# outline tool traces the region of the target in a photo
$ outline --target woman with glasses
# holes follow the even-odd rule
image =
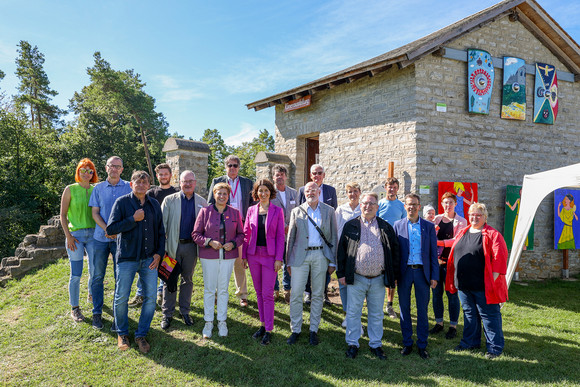
[[[468,212],[469,226],[460,232],[451,250],[447,266],[446,289],[452,293],[458,293],[464,313],[464,323],[463,336],[459,345],[455,347],[456,351],[472,350],[480,348],[482,324],[483,325],[487,349],[486,358],[491,359],[498,357],[503,352],[504,342],[500,304],[508,300],[508,292],[505,276],[507,268],[507,247],[503,236],[496,230],[487,224],[488,213],[485,204],[475,202],[471,205]]]
[[[87,158],[80,160],[76,168],[75,177],[76,183],[70,185],[65,188],[61,198],[60,222],[66,237],[66,246],[71,268],[69,283],[69,302],[72,308],[71,317],[76,323],[84,320],[79,304],[80,282],[83,270],[83,259],[85,250],[88,256],[89,265],[91,267],[94,253],[94,241],[93,236],[95,228],[95,222],[92,216],[91,209],[88,204],[93,188],[91,184],[98,181],[97,173],[93,162]]]
[[[213,329],[214,307],[217,293],[217,308],[218,330],[219,336],[224,337],[228,335],[227,322],[228,288],[235,261],[239,255],[238,247],[243,245],[244,238],[242,218],[238,210],[227,204],[231,191],[230,186],[226,183],[218,183],[213,188],[213,195],[215,203],[201,209],[197,216],[192,235],[192,239],[199,247],[199,256],[203,271],[204,289],[204,315],[205,325],[203,329],[203,338],[211,338]]]

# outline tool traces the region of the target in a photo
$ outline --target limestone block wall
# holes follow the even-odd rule
[[[370,190],[378,185],[382,185],[387,176],[388,161],[395,161],[395,174],[401,182],[401,193],[410,192],[414,186],[416,167],[415,125],[416,113],[413,105],[415,90],[414,67],[401,70],[394,68],[372,77],[361,79],[349,84],[344,84],[313,95],[311,107],[284,114],[282,106],[276,106],[276,127],[275,140],[277,153],[288,155],[295,165],[295,180],[299,187],[304,180],[305,148],[305,138],[318,134],[320,155],[319,162],[327,169],[325,182],[336,187],[340,203],[346,201],[344,186],[349,181],[357,181],[363,190]]]
[[[179,186],[179,177],[181,173],[186,170],[191,170],[195,173],[197,182],[195,192],[203,197],[207,197],[208,163],[208,158],[210,151],[209,146],[203,142],[174,138],[169,138],[164,145],[163,151],[166,152],[166,161],[172,169],[172,175],[171,184],[175,186]]]
[[[503,71],[496,67],[491,108],[488,116],[467,113],[467,63],[429,55],[415,63],[416,82],[415,93],[418,114],[416,130],[417,164],[416,183],[432,186],[431,194],[422,196],[422,203],[437,203],[437,181],[473,181],[479,184],[479,200],[487,205],[490,213],[489,224],[504,233],[505,185],[521,185],[523,176],[580,162],[580,109],[580,84],[559,81],[559,111],[555,125],[533,124],[533,93],[535,78],[532,74],[526,76],[527,108],[525,121],[505,120],[500,118]],[[505,17],[477,30],[466,34],[445,46],[460,49],[477,48],[486,50],[495,57],[512,56],[523,58],[528,64],[539,62],[554,64],[559,71],[569,70],[519,22],[512,22]],[[536,214],[534,250],[523,252],[520,278],[539,279],[561,276],[562,253],[553,249],[553,195],[548,195]],[[580,272],[579,252],[573,249],[570,253],[570,274]],[[447,103],[447,113],[435,112],[436,102]]]

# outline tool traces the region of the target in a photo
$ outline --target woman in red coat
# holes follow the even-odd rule
[[[259,330],[252,337],[256,339],[262,337],[261,344],[266,345],[270,343],[274,320],[274,287],[278,271],[282,268],[284,250],[285,232],[284,211],[270,202],[277,195],[273,183],[266,179],[255,182],[252,193],[253,199],[259,203],[248,209],[244,227],[245,235],[242,254],[244,267],[249,267],[256,293],[261,326]]]
[[[487,350],[486,357],[492,359],[500,356],[503,351],[504,341],[500,304],[508,300],[507,286],[505,275],[507,268],[507,260],[508,254],[505,240],[499,232],[487,224],[488,213],[485,205],[481,203],[473,203],[469,209],[469,226],[460,232],[450,252],[447,268],[446,289],[452,293],[458,292],[464,313],[464,327],[462,340],[455,350],[461,351],[479,348],[481,339],[481,326],[483,322]]]

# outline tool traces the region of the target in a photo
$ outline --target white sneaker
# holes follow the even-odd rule
[[[218,332],[219,336],[224,337],[226,337],[228,334],[228,330],[227,326],[226,321],[219,321],[218,324]]]
[[[345,318],[342,323],[341,326],[344,328],[346,328],[347,324],[346,322],[346,318]]]
[[[214,322],[206,322],[202,332],[203,336],[204,339],[208,339],[212,337],[213,323]]]

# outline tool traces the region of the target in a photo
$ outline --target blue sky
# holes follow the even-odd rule
[[[0,69],[6,73],[6,77],[0,84],[0,89],[9,95],[16,94],[17,79],[14,73],[17,44],[21,39],[37,46],[45,56],[45,70],[51,82],[51,87],[60,93],[53,101],[64,109],[75,91],[80,91],[89,81],[85,70],[93,64],[93,52],[98,51],[117,70],[134,69],[147,84],[146,91],[156,99],[157,110],[163,113],[170,125],[170,134],[175,132],[198,140],[206,128],[219,129],[227,143],[235,144],[252,139],[262,128],[274,133],[274,108],[253,112],[244,105],[300,85],[396,48],[496,3],[492,0],[448,0],[443,2],[430,0],[386,1],[303,1],[186,1],[110,0],[93,1],[0,0]],[[561,25],[573,39],[580,43],[580,0],[539,0],[539,4]]]

